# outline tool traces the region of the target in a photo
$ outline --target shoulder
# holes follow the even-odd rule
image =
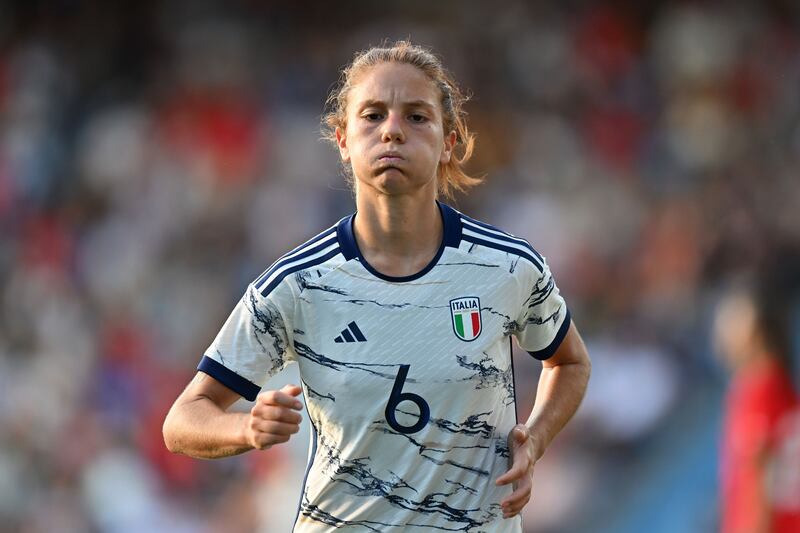
[[[256,278],[251,285],[262,297],[266,297],[279,287],[294,274],[313,269],[334,268],[340,261],[342,254],[340,243],[337,233],[337,228],[342,222],[341,220],[332,226],[322,231],[312,238],[283,255]]]
[[[524,265],[533,270],[540,275],[546,271],[546,262],[542,255],[527,241],[488,223],[475,219],[457,211],[461,224],[461,243],[467,243],[467,250],[474,254],[477,248],[485,254],[495,255],[500,254],[505,257],[511,258],[518,263]]]

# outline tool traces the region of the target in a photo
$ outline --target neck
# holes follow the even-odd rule
[[[369,191],[356,191],[357,214],[354,223],[354,233],[361,254],[373,268],[384,274],[391,276],[406,276],[414,274],[423,268],[434,258],[440,247],[443,236],[443,225],[440,213],[435,201],[434,193],[424,188],[414,193],[393,196],[382,194],[376,195]]]

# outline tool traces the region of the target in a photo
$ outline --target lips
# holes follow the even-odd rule
[[[381,154],[376,160],[375,172],[378,174],[382,173],[390,169],[393,169],[402,172],[402,166],[404,168],[405,158],[397,152],[389,151]]]
[[[402,161],[405,159],[397,152],[389,152],[384,152],[378,157],[378,161],[382,163],[392,163]]]

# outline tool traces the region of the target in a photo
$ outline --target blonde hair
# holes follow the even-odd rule
[[[462,192],[482,182],[482,178],[470,177],[463,169],[464,164],[472,157],[475,141],[475,135],[469,131],[463,106],[468,99],[436,56],[428,50],[420,46],[412,44],[408,41],[398,41],[393,44],[370,48],[356,54],[352,62],[342,70],[339,82],[326,100],[326,107],[329,111],[323,116],[323,138],[336,145],[335,131],[337,127],[345,131],[347,123],[346,111],[348,94],[357,81],[357,77],[369,68],[383,63],[394,62],[412,65],[424,73],[439,89],[443,120],[443,130],[446,136],[451,131],[456,131],[456,140],[449,163],[439,165],[437,172],[439,193],[446,197],[452,198],[454,191]],[[352,179],[351,172],[348,168],[348,179]]]

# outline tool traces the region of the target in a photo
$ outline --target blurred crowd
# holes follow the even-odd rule
[[[713,531],[718,525],[717,456],[725,373],[715,357],[709,331],[716,303],[728,284],[754,272],[800,243],[800,10],[795,2],[506,2],[500,5],[412,0],[390,7],[367,2],[319,3],[307,8],[272,2],[7,2],[0,4],[0,507],[0,531],[43,532],[284,532],[294,518],[308,443],[299,437],[281,448],[207,463],[168,454],[160,437],[163,417],[248,283],[279,256],[354,209],[337,154],[320,140],[320,119],[327,93],[354,52],[386,39],[406,38],[433,47],[473,97],[467,107],[471,127],[479,136],[470,171],[487,176],[485,184],[454,204],[463,211],[526,238],[545,256],[587,341],[595,369],[588,396],[576,419],[538,465],[525,531]],[[531,408],[538,366],[518,353],[517,394],[521,416]],[[646,515],[653,527],[638,528]]]

